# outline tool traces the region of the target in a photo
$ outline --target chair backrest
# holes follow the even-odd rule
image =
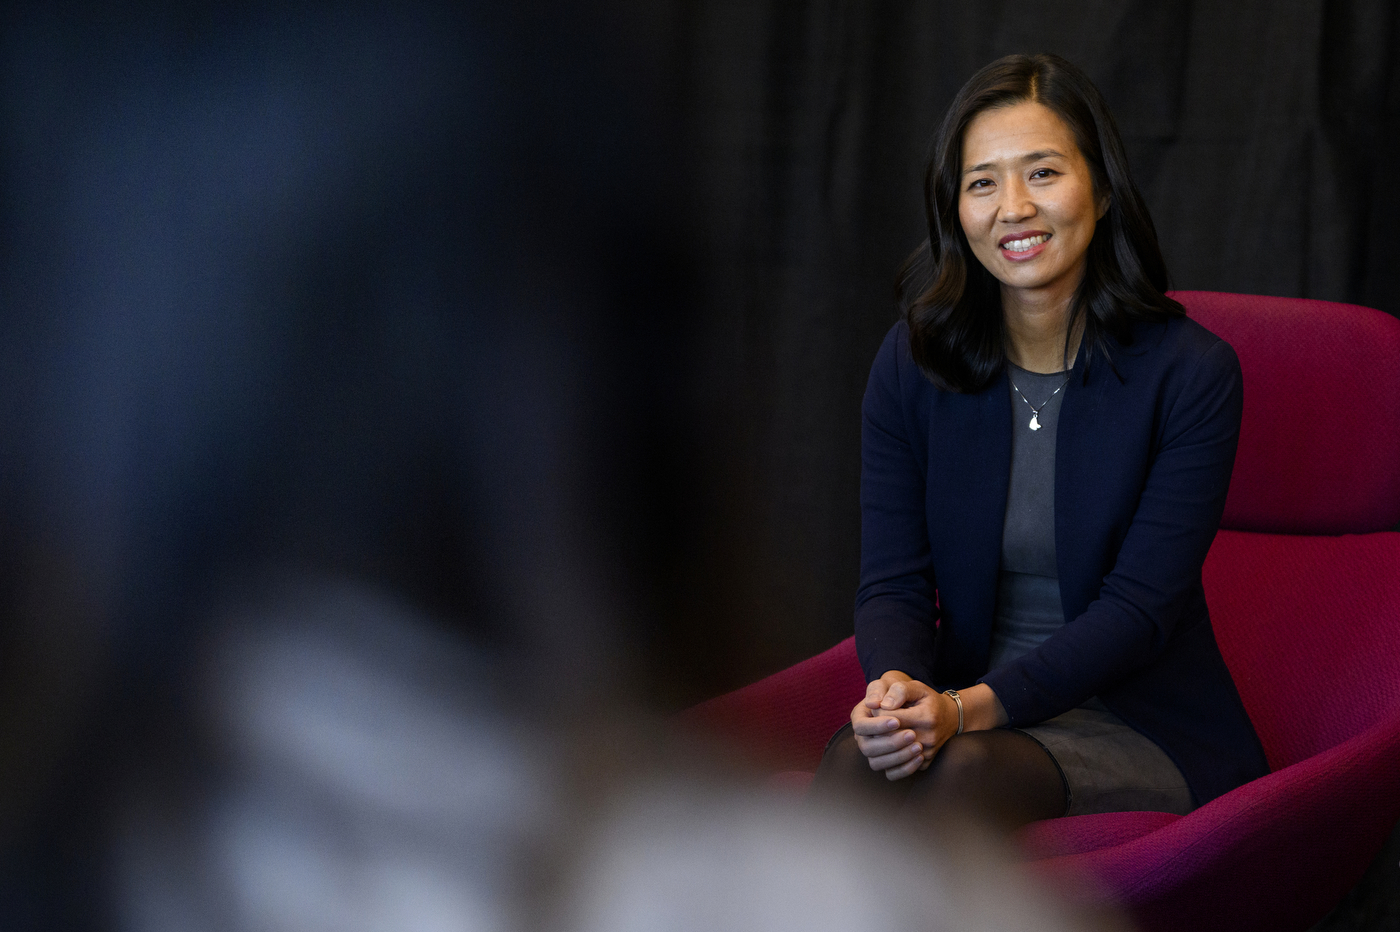
[[[1199,292],[1177,292],[1189,315],[1229,342],[1239,355],[1245,382],[1245,405],[1239,449],[1221,532],[1205,565],[1204,578],[1216,637],[1273,768],[1279,769],[1348,739],[1400,704],[1400,534],[1384,532],[1400,522],[1400,321],[1373,309],[1321,301]]]
[[[1233,345],[1244,374],[1245,404],[1239,449],[1222,526],[1231,529],[1300,534],[1360,533],[1394,528],[1400,521],[1400,320],[1371,308],[1315,300],[1187,291],[1173,293],[1191,317]]]
[[[1296,763],[1351,738],[1389,714],[1400,712],[1400,533],[1330,536],[1277,535],[1221,530],[1204,565],[1203,578],[1216,639],[1273,770]]]

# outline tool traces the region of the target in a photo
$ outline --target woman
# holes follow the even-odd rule
[[[900,796],[905,806],[969,804],[1009,826],[1069,814],[1138,809],[1183,813],[1269,770],[1214,639],[1201,584],[1201,568],[1222,514],[1238,436],[1243,389],[1232,348],[1190,320],[1165,293],[1167,276],[1148,211],[1130,177],[1117,129],[1098,91],[1081,71],[1055,55],[1005,57],[981,70],[961,90],[944,119],[925,179],[929,238],[905,265],[900,287],[904,314],[878,351],[863,404],[862,561],[855,636],[869,691],[826,750],[816,787],[861,783]]]

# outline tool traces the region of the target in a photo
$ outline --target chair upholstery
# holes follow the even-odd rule
[[[1232,344],[1240,357],[1246,387],[1241,441],[1222,527],[1202,572],[1216,637],[1274,771],[1181,817],[1155,812],[1112,813],[1047,820],[1027,826],[1017,837],[1033,869],[1069,889],[1094,892],[1128,909],[1144,929],[1303,930],[1315,923],[1356,883],[1400,816],[1400,571],[1400,483],[1400,321],[1370,309],[1319,301],[1180,291],[1189,314]],[[689,711],[689,717],[763,750],[774,770],[809,772],[864,690],[852,638],[814,658]],[[801,783],[799,773],[787,773],[782,782]]]
[[[1183,292],[1173,295],[1185,305],[1190,316],[1232,344],[1239,357],[1245,378],[1245,403],[1239,448],[1222,527],[1240,530],[1327,535],[1368,532],[1396,527],[1400,518],[1400,424],[1400,378],[1395,377],[1400,358],[1400,328],[1393,317],[1368,308],[1322,301],[1200,292]]]

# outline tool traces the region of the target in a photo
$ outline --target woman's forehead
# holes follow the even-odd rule
[[[1072,132],[1056,113],[1042,104],[1032,101],[1024,101],[983,111],[973,118],[964,133],[962,148],[963,172],[1014,163],[1051,153],[1070,159],[1079,159],[1080,154]]]

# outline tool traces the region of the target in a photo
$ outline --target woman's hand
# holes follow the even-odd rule
[[[875,770],[883,771],[888,780],[901,779],[929,766],[938,748],[958,730],[958,715],[955,700],[898,671],[890,671],[868,685],[866,697],[852,710],[851,717],[857,745]]]

